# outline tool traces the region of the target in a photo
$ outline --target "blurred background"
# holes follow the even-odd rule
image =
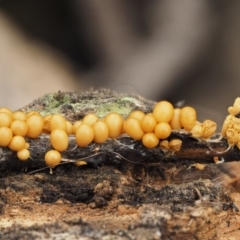
[[[217,121],[221,125],[227,113],[227,109],[239,95],[240,83],[240,1],[236,0],[200,0],[196,1],[188,0],[147,0],[65,0],[61,1],[55,0],[48,1],[34,0],[0,0],[0,105],[9,107],[14,110],[27,104],[32,100],[48,92],[76,90],[81,91],[91,88],[107,87],[119,92],[125,92],[139,94],[154,101],[166,99],[176,104],[181,103],[196,107],[200,121],[207,118]]]

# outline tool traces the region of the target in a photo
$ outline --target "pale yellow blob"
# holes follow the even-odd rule
[[[153,114],[158,123],[163,122],[169,123],[173,117],[174,113],[174,109],[173,106],[170,102],[166,101],[161,101],[155,105],[153,112]]]

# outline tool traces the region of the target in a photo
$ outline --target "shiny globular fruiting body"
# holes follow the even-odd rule
[[[67,127],[65,118],[59,114],[54,114],[54,116],[53,114],[49,120],[50,131],[52,131],[56,129],[61,129],[65,131],[65,132],[67,131]]]
[[[64,130],[60,129],[56,129],[52,131],[50,135],[50,140],[51,144],[55,150],[59,151],[60,152],[65,151],[68,147],[68,136],[66,132]]]
[[[170,125],[173,130],[179,130],[183,127],[182,126],[180,119],[180,114],[181,110],[180,108],[176,108],[174,109],[174,113],[173,117],[170,122]]]
[[[142,119],[145,115],[142,111],[138,110],[131,112],[128,117],[129,118],[134,118],[140,121],[142,120]]]
[[[160,122],[162,123],[158,123],[155,128],[155,131],[154,131],[156,135],[159,139],[165,139],[169,137],[171,133],[171,128],[169,124],[165,122]]]
[[[26,122],[25,121],[16,119],[17,120],[13,120],[10,126],[11,129],[13,133],[13,135],[19,135],[24,137],[24,135],[25,137],[28,131],[28,126]]]
[[[52,168],[60,164],[61,160],[61,155],[58,151],[54,150],[52,150],[48,151],[45,155],[45,161],[46,165],[47,165]]]
[[[94,142],[99,143],[103,143],[107,140],[109,136],[109,132],[107,124],[103,121],[99,121],[97,122],[93,125],[94,137]]]
[[[144,132],[141,127],[140,122],[140,121],[135,118],[129,118],[125,121],[124,128],[125,132],[132,138],[136,140],[141,140],[144,134]]]
[[[153,112],[153,114],[158,123],[163,122],[169,123],[173,117],[174,114],[174,110],[173,106],[170,102],[166,101],[159,101],[155,106]]]
[[[148,148],[153,148],[157,146],[159,142],[159,138],[153,133],[147,133],[143,135],[142,141],[143,145]]]
[[[25,148],[26,141],[25,140],[22,136],[13,136],[8,146],[11,150],[15,151],[19,151]]]
[[[29,159],[30,155],[30,153],[28,149],[25,148],[17,152],[17,155],[18,159],[24,161]]]
[[[11,129],[7,127],[0,127],[0,146],[4,147],[8,146],[11,140],[12,140],[13,134]]]
[[[12,115],[8,114],[10,113],[4,112],[0,112],[0,127],[9,127],[12,121]]]
[[[86,124],[83,124],[83,123],[77,128],[76,135],[76,141],[77,145],[81,147],[85,147],[87,146],[93,141],[94,137],[94,132],[92,127]]]
[[[191,107],[187,106],[185,107],[183,107],[180,112],[180,121],[182,125],[185,130],[190,131],[193,127],[195,124],[197,120],[197,115],[195,109]]]
[[[82,123],[87,124],[91,126],[93,126],[98,120],[98,118],[96,114],[94,114],[92,113],[87,115],[83,118]]]
[[[120,114],[116,113],[110,113],[105,117],[104,121],[107,125],[109,130],[109,138],[116,138],[122,134],[123,127],[124,121],[123,117]]]
[[[157,124],[157,122],[153,115],[147,114],[141,119],[140,124],[141,124],[141,128],[143,129],[143,131],[147,133],[154,132],[154,130]]]
[[[28,131],[26,136],[30,138],[36,138],[42,133],[43,125],[44,124],[42,116],[38,114],[34,113],[27,117],[26,122],[28,126]]]
[[[27,117],[26,113],[25,113],[21,111],[15,111],[17,112],[13,112],[12,115],[12,119],[15,120],[20,120],[25,121]]]

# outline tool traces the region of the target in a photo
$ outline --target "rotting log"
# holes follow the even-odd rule
[[[0,148],[0,211],[1,215],[0,228],[0,238],[5,239],[25,238],[38,239],[43,236],[53,239],[56,235],[60,239],[77,239],[81,236],[91,239],[162,239],[220,239],[227,236],[224,231],[220,232],[218,228],[228,221],[234,221],[231,213],[239,211],[231,198],[231,191],[223,186],[218,178],[220,173],[214,158],[228,162],[239,160],[240,154],[236,146],[227,151],[228,143],[224,138],[214,142],[200,141],[193,138],[188,134],[175,132],[169,137],[183,140],[180,152],[167,153],[159,148],[149,149],[145,148],[140,141],[135,141],[128,137],[123,137],[116,140],[109,140],[103,144],[92,144],[84,148],[76,147],[75,139],[71,138],[68,150],[62,154],[64,158],[69,160],[53,169],[53,175],[49,174],[49,169],[44,164],[44,153],[51,148],[48,135],[43,135],[36,139],[26,139],[30,144],[31,160],[24,162],[17,160],[16,153],[6,148]],[[90,112],[95,112],[101,117],[114,110],[126,116],[133,110],[139,109],[149,113],[155,104],[138,96],[120,95],[108,90],[101,90],[82,93],[62,93],[50,94],[34,101],[22,109],[26,111],[35,110],[45,115],[49,113],[60,113],[73,122]],[[207,165],[205,171],[200,171],[191,166],[196,163],[203,163]],[[75,166],[73,161],[80,160],[86,161],[87,165]],[[7,225],[7,221],[16,225]],[[235,214],[235,222],[239,220]]]
[[[211,141],[197,140],[191,137],[191,134],[177,131],[172,133],[168,139],[178,139],[182,140],[182,146],[180,152],[167,153],[160,148],[148,149],[144,147],[140,141],[135,141],[128,137],[122,137],[116,140],[110,139],[106,142],[102,144],[91,144],[86,148],[75,147],[76,145],[74,137],[70,137],[68,150],[63,153],[63,157],[68,159],[75,160],[82,158],[88,163],[93,163],[92,159],[102,159],[94,161],[96,165],[100,162],[107,162],[114,157],[125,158],[132,162],[143,164],[154,164],[181,163],[185,165],[190,165],[195,162],[209,164],[214,163],[213,158],[217,157],[225,162],[235,161],[239,159],[240,153],[236,147],[232,147],[228,152],[228,144],[225,138],[219,139],[219,141]],[[94,112],[100,117],[104,117],[111,112],[116,112],[122,115],[125,119],[132,110],[141,110],[146,113],[153,111],[154,102],[145,99],[138,96],[121,94],[117,94],[109,90],[103,89],[98,91],[80,92],[60,92],[51,94],[47,94],[41,98],[35,100],[31,103],[20,110],[27,111],[38,111],[44,116],[49,114],[60,113],[68,120],[72,122],[83,118],[86,114]],[[31,160],[22,165],[28,167],[32,166],[39,167],[44,167],[44,155],[51,147],[49,139],[49,135],[43,135],[36,139],[26,139],[30,144]],[[7,148],[0,148],[0,161],[4,164],[11,164],[16,157],[14,152]],[[211,139],[213,140],[220,137],[216,135]],[[90,158],[88,157],[95,154],[95,157]]]

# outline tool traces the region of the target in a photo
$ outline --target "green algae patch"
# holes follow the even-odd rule
[[[71,102],[71,101],[68,94],[45,94],[43,98],[43,104],[46,106],[42,112],[41,110],[41,114],[44,116],[48,114],[50,114],[59,113],[62,106],[66,104],[70,104]],[[63,97],[60,97],[61,96]]]
[[[119,99],[115,100],[117,101],[110,102],[103,104],[97,108],[96,113],[100,118],[102,118],[109,114],[109,113],[114,112],[121,114],[125,119],[129,114],[130,112],[134,110],[135,106],[131,101],[127,100],[123,99],[125,98],[121,98]]]
[[[60,109],[66,104],[70,104],[71,100],[69,94],[70,93],[57,92],[59,93],[50,93],[46,94],[42,97],[35,100],[33,102],[21,109],[27,112],[34,111],[39,111],[43,117],[47,115],[50,114],[60,113]]]

